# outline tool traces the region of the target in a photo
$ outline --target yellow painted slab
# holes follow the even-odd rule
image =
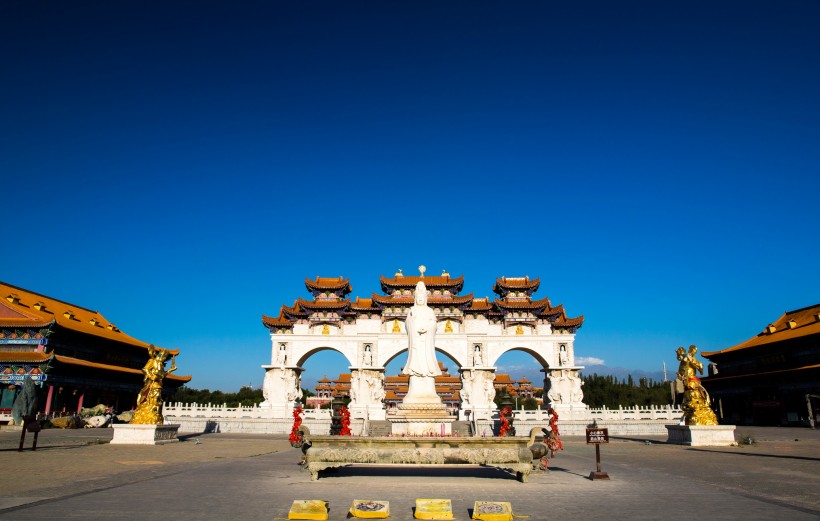
[[[328,516],[327,503],[322,500],[295,500],[288,514],[288,519],[297,520],[327,520]]]
[[[434,520],[452,520],[453,518],[451,499],[417,499],[414,517],[417,519]]]
[[[390,514],[389,501],[363,500],[354,499],[351,507],[349,511],[352,516],[358,518],[387,518]]]
[[[474,506],[472,519],[486,521],[513,521],[513,516],[511,503],[507,502],[475,501]]]

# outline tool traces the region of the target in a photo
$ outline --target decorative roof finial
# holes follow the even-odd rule
[[[419,269],[421,277],[424,278],[425,274],[426,268],[424,265],[420,265],[418,269]]]
[[[397,277],[402,277],[403,275],[401,267],[400,269],[397,269],[397,271],[394,276]]]

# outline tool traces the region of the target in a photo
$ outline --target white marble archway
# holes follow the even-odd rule
[[[347,359],[351,373],[351,412],[354,418],[384,419],[384,376],[386,364],[408,349],[402,321],[360,318],[353,323],[338,326],[295,324],[292,334],[271,333],[271,364],[262,366],[267,371],[263,388],[265,396],[264,406],[274,409],[274,417],[287,417],[301,394],[301,377],[304,362],[314,354],[329,349],[339,352]],[[574,364],[574,334],[551,331],[550,326],[504,328],[479,320],[448,326],[441,320],[436,335],[436,348],[457,363],[462,380],[462,411],[471,411],[474,418],[492,415],[494,390],[493,384],[498,358],[511,351],[524,351],[532,355],[545,371],[545,399],[547,404],[558,409],[583,408],[579,367]]]

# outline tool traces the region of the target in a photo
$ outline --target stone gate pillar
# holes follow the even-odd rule
[[[297,366],[286,366],[282,365],[274,366],[262,366],[266,371],[263,384],[263,395],[265,399],[259,406],[273,410],[272,418],[290,418],[296,401],[302,398],[301,377],[302,368]]]
[[[546,368],[541,371],[545,372],[544,390],[544,402],[546,406],[551,407],[560,415],[568,413],[571,417],[577,412],[586,412],[587,406],[583,401],[582,381],[579,372],[580,367],[569,367],[563,366],[555,369]]]
[[[385,368],[370,367],[366,369],[357,369],[351,368],[351,385],[350,392],[351,400],[349,408],[352,418],[357,418],[373,420],[386,420],[386,415],[383,401],[385,396],[384,383],[384,376]]]
[[[490,420],[495,408],[494,400],[495,396],[494,380],[495,376],[495,368],[465,368],[460,370],[462,387],[460,392],[461,402],[459,413],[459,420]]]

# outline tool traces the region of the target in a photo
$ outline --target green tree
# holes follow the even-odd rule
[[[168,401],[173,402],[220,405],[225,404],[230,407],[246,406],[245,407],[257,405],[264,400],[263,394],[261,389],[253,389],[250,387],[242,387],[237,393],[227,393],[220,391],[211,391],[208,389],[199,390],[190,388],[183,386],[172,395]]]
[[[620,381],[610,375],[603,376],[595,373],[591,375],[582,375],[584,396],[584,402],[591,407],[599,407],[616,408],[620,406],[647,405],[664,405],[671,404],[671,400],[668,383],[660,382],[655,382],[648,378],[640,378],[636,386],[631,375]]]

